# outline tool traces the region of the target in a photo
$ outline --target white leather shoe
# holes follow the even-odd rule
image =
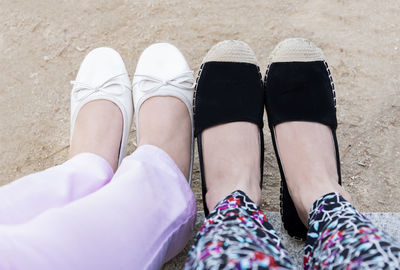
[[[186,106],[190,115],[192,129],[191,152],[189,183],[191,183],[193,160],[193,108],[192,110],[194,87],[194,79],[193,72],[189,67],[184,57],[176,47],[168,43],[158,43],[150,46],[144,50],[139,59],[133,79],[133,93],[135,113],[136,133],[136,137],[138,142],[140,132],[138,129],[138,116],[141,105],[148,99],[155,96],[171,96],[180,99]]]
[[[83,106],[89,102],[96,100],[108,100],[116,104],[121,111],[123,118],[123,129],[119,155],[119,160],[118,165],[120,164],[125,155],[127,142],[131,124],[133,111],[131,86],[128,74],[126,70],[124,62],[118,52],[110,48],[102,47],[93,50],[86,56],[81,65],[75,81],[71,81],[73,88],[71,92],[71,126],[70,141],[74,130],[74,126],[78,113]]]

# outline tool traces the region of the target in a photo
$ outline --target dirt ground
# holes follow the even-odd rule
[[[70,80],[74,79],[80,63],[91,49],[101,46],[109,46],[120,52],[126,63],[129,73],[133,75],[140,52],[153,42],[170,42],[180,49],[196,72],[203,57],[209,48],[217,42],[227,39],[238,39],[247,42],[255,52],[264,73],[269,54],[279,41],[288,37],[304,37],[311,40],[324,50],[336,85],[339,123],[338,134],[342,165],[343,184],[351,194],[356,206],[363,211],[400,211],[400,76],[400,2],[396,0],[380,1],[319,1],[315,0],[305,1],[196,1],[192,0],[140,1],[107,0],[67,1],[34,0],[15,1],[0,1],[0,170],[0,186],[22,176],[66,161],[69,144],[69,106]],[[272,148],[269,130],[265,127],[265,161],[262,210],[279,211],[279,174]],[[198,210],[202,210],[198,160],[196,160],[192,187],[198,202]],[[127,153],[134,151],[135,132],[133,125]]]

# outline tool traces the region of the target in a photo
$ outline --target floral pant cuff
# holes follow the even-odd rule
[[[304,269],[400,269],[400,243],[374,226],[365,216],[360,213],[347,201],[339,193],[329,193],[316,201],[312,207],[309,216],[309,229],[306,243],[304,261]]]
[[[235,191],[221,201],[210,214],[200,229],[185,265],[185,269],[295,269],[293,263],[276,232],[256,204],[249,199],[243,191]],[[400,243],[374,226],[365,216],[360,213],[338,193],[330,193],[318,199],[313,205],[309,215],[309,229],[306,242],[304,260],[304,269],[400,269]]]
[[[243,191],[235,191],[221,201],[210,214],[202,226],[189,253],[189,257],[185,265],[185,269],[295,269],[291,260],[287,252],[283,247],[280,239],[265,216],[254,202],[253,203]]]

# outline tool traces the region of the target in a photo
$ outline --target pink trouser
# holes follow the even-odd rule
[[[196,209],[194,196],[185,178],[170,157],[162,150],[154,146],[146,145],[140,147],[131,155],[125,158],[115,175],[107,162],[100,157],[89,153],[79,154],[61,165],[33,174],[26,176],[0,188],[0,269],[159,269],[165,261],[173,257],[184,247],[191,235],[194,225]]]

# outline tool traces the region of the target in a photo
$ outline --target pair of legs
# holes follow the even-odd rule
[[[137,149],[118,166],[119,155],[123,128],[123,119],[122,112],[116,104],[102,98],[85,104],[80,110],[76,119],[72,136],[69,161],[41,172],[26,176],[0,188],[0,269],[159,269],[164,262],[177,254],[185,245],[191,235],[196,212],[195,200],[187,182],[190,164],[191,126],[190,115],[184,103],[177,98],[167,96],[149,98],[141,105],[137,128],[141,130]]]
[[[331,192],[338,192],[350,201],[350,195],[337,182],[336,162],[331,132],[329,128],[321,124],[306,122],[291,122],[281,124],[276,127],[277,142],[279,145],[280,153],[287,175],[289,190],[303,222],[307,224],[309,210],[314,202],[321,196]],[[260,151],[258,127],[254,124],[243,122],[236,122],[210,128],[204,131],[203,136],[204,161],[206,169],[207,184],[209,191],[206,196],[209,209],[213,209],[226,195],[236,190],[243,190],[256,204],[260,204],[261,190],[259,183],[260,175],[259,165]]]
[[[351,197],[338,183],[338,175],[335,145],[331,128],[320,123],[303,121],[287,121],[274,126],[276,144],[284,171],[289,192],[301,221],[308,227],[304,259],[304,269],[400,269],[400,243],[379,230],[350,204]],[[203,173],[207,188],[206,199],[207,207],[212,210],[204,222],[189,254],[185,269],[292,269],[296,268],[278,236],[258,206],[261,199],[260,176],[260,139],[259,126],[249,122],[231,122],[209,127],[201,131],[197,136],[201,136],[201,145],[203,160]],[[250,55],[242,52],[251,50],[244,43],[230,42],[222,42],[211,49],[208,55],[212,58],[208,67],[206,61],[200,73],[207,74],[199,84],[208,85],[214,92],[226,85],[237,85],[237,74],[232,71],[237,65],[247,66],[253,63]],[[223,108],[212,113],[224,113],[224,99],[219,99],[219,104],[214,107],[205,101],[210,95],[204,87],[199,86],[197,91],[205,91],[195,95],[201,99],[196,105],[199,113],[206,115],[204,108]],[[316,52],[302,54],[302,46],[308,46],[308,42],[294,39],[285,43],[296,44],[281,65],[287,65],[300,60],[291,60],[289,57],[306,58]],[[225,81],[214,84],[205,82],[211,71],[220,71]],[[305,93],[299,85],[284,90],[282,95],[289,95],[300,87],[297,93]],[[239,97],[257,92],[252,89],[245,89],[245,84]],[[230,68],[231,77],[222,69],[216,68],[219,62],[221,66]],[[225,96],[238,94],[228,89],[217,97]],[[306,75],[299,75],[302,84],[312,86],[312,83],[307,84]],[[246,74],[242,76],[246,81],[249,76]],[[300,74],[304,70],[298,69],[296,74]],[[240,101],[234,105],[240,108]],[[310,101],[309,106],[315,105]]]
[[[190,117],[184,104],[174,97],[153,97],[142,105],[139,123],[139,127],[141,130],[141,136],[137,146],[149,144],[157,146],[167,152],[173,159],[184,174],[187,179],[189,175],[190,151],[190,134],[191,126]],[[120,109],[113,102],[105,100],[96,100],[85,105],[80,111],[77,118],[71,144],[69,157],[71,158],[77,154],[87,152],[96,154],[104,158],[116,172],[118,164],[119,147],[122,135],[122,117]]]

